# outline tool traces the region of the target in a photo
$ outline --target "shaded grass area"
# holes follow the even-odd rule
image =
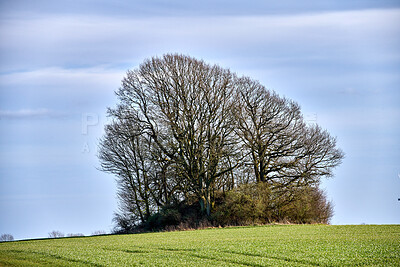
[[[153,233],[128,235],[87,237],[24,241],[0,243],[0,266],[137,266],[292,266],[400,266],[400,225],[370,225],[348,226],[306,225],[275,225],[271,226],[244,227],[173,232]]]

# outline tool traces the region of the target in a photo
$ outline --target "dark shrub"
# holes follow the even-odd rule
[[[216,225],[247,225],[257,223],[265,224],[269,222],[268,216],[269,192],[268,186],[265,184],[248,184],[240,186],[236,189],[221,195],[218,200],[218,204],[214,210],[214,214],[212,218]]]
[[[260,183],[258,184],[245,184],[229,192],[217,194],[215,207],[212,219],[215,225],[239,225],[264,224],[274,222],[297,223],[328,223],[333,214],[332,204],[326,200],[325,193],[317,187],[294,188],[290,189],[287,188],[271,190],[267,183]]]
[[[331,203],[326,198],[325,192],[318,187],[308,187],[304,188],[296,188],[289,191],[280,198],[275,199],[274,208],[272,211],[274,221],[281,221],[293,223],[329,223],[330,219],[333,215],[333,208]]]
[[[114,216],[113,221],[116,225],[113,231],[113,233],[118,234],[124,234],[131,233],[135,232],[135,230],[137,226],[137,221],[131,214],[115,213]]]

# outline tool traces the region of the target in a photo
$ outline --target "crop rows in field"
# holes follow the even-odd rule
[[[0,243],[0,265],[35,266],[51,265],[56,266],[205,266],[348,266],[360,265],[400,266],[400,225],[382,226],[365,225],[361,226],[293,225],[277,225],[273,226],[249,227],[198,230],[194,231],[170,232],[112,236],[86,237]]]

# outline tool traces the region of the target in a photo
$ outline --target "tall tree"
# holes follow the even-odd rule
[[[233,132],[231,111],[233,104],[233,76],[229,71],[216,66],[211,66],[201,61],[192,58],[179,55],[166,55],[162,58],[155,58],[145,61],[136,71],[129,71],[123,81],[122,86],[117,93],[120,103],[116,109],[109,111],[110,115],[118,118],[131,121],[135,126],[134,135],[140,135],[151,141],[161,153],[163,157],[162,164],[174,166],[177,176],[183,179],[180,190],[185,194],[192,193],[198,197],[203,210],[209,215],[211,210],[212,195],[216,185],[217,180],[234,168],[237,164],[232,164],[232,153],[235,148],[236,137]]]

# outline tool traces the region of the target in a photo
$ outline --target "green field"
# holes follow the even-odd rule
[[[110,236],[86,237],[10,242],[0,243],[0,266],[142,266],[275,266],[400,266],[400,225],[384,225],[378,226],[370,225],[348,226],[304,225],[271,225],[273,226],[244,227],[173,232]]]

